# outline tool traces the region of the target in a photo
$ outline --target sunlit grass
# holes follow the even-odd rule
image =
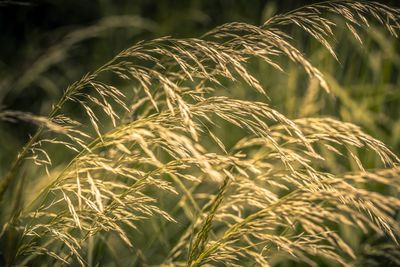
[[[8,110],[0,111],[0,120],[30,122],[38,126],[36,132],[22,148],[0,181],[2,212],[1,250],[4,265],[106,265],[141,266],[145,265],[200,266],[205,264],[235,266],[267,266],[289,261],[301,262],[308,265],[331,264],[347,266],[364,261],[373,264],[359,246],[363,235],[382,237],[384,249],[368,248],[371,254],[397,262],[396,247],[400,226],[396,218],[400,201],[397,197],[400,187],[397,155],[373,134],[385,137],[377,125],[383,113],[372,109],[385,103],[385,90],[376,93],[382,98],[371,106],[364,100],[357,101],[351,94],[359,92],[343,88],[357,79],[350,64],[343,62],[343,74],[329,73],[329,66],[334,66],[343,54],[335,52],[336,22],[340,21],[355,41],[363,42],[361,31],[374,25],[397,38],[400,11],[377,3],[334,1],[304,7],[285,14],[273,16],[260,26],[243,23],[228,23],[214,29],[199,38],[179,39],[168,37],[140,42],[128,48],[94,71],[88,73],[68,87],[46,116]],[[300,49],[295,25],[316,50],[309,59]],[[39,72],[59,62],[59,58],[44,62]],[[394,116],[386,121],[387,125],[398,123]],[[371,63],[375,76],[384,75]],[[334,75],[346,76],[349,84],[341,85],[342,78]],[[30,70],[25,79],[36,79]],[[141,20],[135,20],[141,26],[150,24]],[[368,133],[352,122],[363,124]],[[390,51],[390,44],[386,44],[384,53]]]

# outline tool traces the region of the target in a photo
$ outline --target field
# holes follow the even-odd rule
[[[400,9],[390,2],[329,1],[309,4],[286,1],[214,1],[193,1],[184,2],[152,1],[123,2],[103,1],[95,2],[63,1],[59,3],[6,1],[0,3],[1,46],[0,59],[0,248],[0,266],[400,266],[399,236],[400,178],[400,55],[399,51]]]

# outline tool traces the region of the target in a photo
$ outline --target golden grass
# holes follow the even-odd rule
[[[14,214],[3,228],[2,236],[13,229],[19,233],[17,247],[6,265],[29,265],[45,255],[65,264],[88,265],[87,250],[90,238],[113,232],[129,247],[134,247],[135,239],[130,229],[138,229],[142,221],[159,216],[173,225],[180,221],[161,206],[158,195],[180,194],[176,206],[191,226],[182,231],[162,264],[174,266],[195,266],[224,264],[228,266],[256,265],[269,266],[278,254],[316,267],[318,256],[349,267],[358,256],[336,230],[344,225],[366,232],[373,231],[390,237],[397,243],[400,227],[395,217],[400,201],[397,197],[370,191],[363,185],[374,182],[398,191],[399,158],[380,141],[365,133],[358,126],[330,118],[303,118],[292,120],[265,103],[212,95],[228,81],[246,84],[260,94],[269,94],[247,67],[250,59],[256,58],[284,72],[277,59],[283,56],[300,67],[325,90],[330,92],[329,85],[321,71],[310,63],[284,31],[286,25],[295,24],[316,39],[335,57],[334,51],[330,43],[334,37],[334,22],[325,16],[327,12],[340,15],[355,38],[361,40],[355,28],[368,27],[370,18],[381,24],[394,36],[398,35],[400,11],[378,3],[345,1],[330,1],[304,7],[291,12],[273,17],[260,26],[238,23],[229,23],[216,28],[200,38],[178,39],[167,37],[138,43],[123,51],[96,71],[89,73],[67,88],[63,96],[46,117],[14,111],[1,111],[0,119],[29,121],[40,125],[37,132],[24,147],[0,182],[0,199],[2,199],[18,173],[24,159],[32,158],[35,164],[45,166],[51,180],[32,201]],[[329,173],[325,167],[327,159],[320,152],[322,147],[345,159],[347,155],[359,165],[360,173]],[[232,126],[228,129],[247,132],[246,136],[230,148],[218,137],[215,126],[223,122]],[[73,152],[74,156],[61,164],[62,172],[53,172],[51,157],[44,147],[51,144]],[[387,168],[379,171],[367,171],[356,153],[357,149],[373,150]],[[131,92],[102,78],[108,74],[113,74],[136,88],[134,94],[144,93],[139,100],[132,101]],[[64,108],[74,102],[81,110],[81,116],[68,115]],[[200,191],[205,184],[210,191]]]

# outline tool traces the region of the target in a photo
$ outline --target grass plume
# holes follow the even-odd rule
[[[357,254],[337,230],[343,227],[389,237],[395,247],[400,233],[400,226],[396,218],[400,201],[395,194],[383,194],[369,189],[367,184],[376,183],[397,193],[400,185],[396,180],[399,176],[399,158],[384,143],[365,133],[356,125],[327,117],[315,117],[290,119],[268,103],[232,98],[223,94],[224,87],[235,84],[252,88],[257,95],[268,96],[268,92],[248,67],[251,60],[258,60],[273,67],[277,71],[286,71],[282,62],[292,61],[326,92],[331,92],[329,83],[322,72],[309,61],[285,31],[287,25],[296,25],[320,43],[337,59],[332,44],[336,24],[326,13],[340,16],[351,34],[360,41],[359,29],[377,22],[396,38],[399,32],[400,11],[375,2],[331,1],[304,7],[285,14],[273,16],[260,26],[234,22],[217,27],[199,38],[178,39],[166,37],[140,42],[122,51],[108,62],[69,86],[46,117],[15,111],[5,110],[0,112],[0,120],[32,122],[38,126],[37,132],[31,137],[0,181],[0,199],[5,207],[7,191],[20,180],[25,158],[46,169],[45,184],[19,208],[8,214],[0,233],[1,241],[12,245],[2,247],[5,266],[38,264],[45,259],[60,265],[95,265],[89,248],[96,237],[104,243],[116,236],[128,251],[137,251],[135,262],[146,262],[146,250],[137,247],[135,236],[147,222],[161,220],[176,232],[160,265],[183,266],[219,265],[236,266],[271,266],[285,258],[316,266],[322,258],[347,267],[357,260]],[[335,172],[329,169],[328,159],[322,151],[327,150],[336,157],[341,157],[344,170],[349,160],[357,164],[359,172]],[[382,163],[382,170],[367,170],[356,152],[371,150]],[[242,137],[231,146],[217,135],[219,125],[229,125],[228,129],[242,133]],[[59,146],[59,152],[72,156],[57,166],[53,166],[48,146]],[[165,198],[173,202],[173,209],[163,208]],[[391,251],[386,254],[398,260],[399,255]],[[161,234],[150,242],[163,242]],[[180,224],[187,227],[173,228]]]

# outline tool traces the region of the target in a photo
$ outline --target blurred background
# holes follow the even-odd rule
[[[149,0],[109,0],[87,1],[78,0],[36,1],[0,1],[0,109],[21,110],[45,116],[67,87],[86,73],[96,69],[124,49],[139,41],[165,36],[182,37],[199,37],[208,30],[227,22],[239,21],[259,25],[274,14],[289,11],[314,1],[274,0],[190,0],[185,1]],[[319,44],[297,28],[293,26],[287,30],[294,37],[293,43],[327,76],[334,94],[329,95],[319,88],[317,84],[308,80],[305,72],[293,64],[287,64],[285,73],[272,72],[271,67],[253,61],[249,67],[266,89],[271,100],[262,98],[291,119],[309,116],[332,116],[361,126],[363,130],[387,144],[396,154],[400,156],[400,42],[392,37],[379,26],[372,25],[368,30],[359,32],[364,42],[361,46],[337,20],[339,27],[336,33],[335,48],[339,59],[339,63]],[[11,161],[36,128],[32,124],[0,122],[0,177],[4,174]],[[247,88],[234,85],[225,93],[238,98],[254,99],[259,96]],[[378,160],[372,153],[365,152],[361,157],[366,167],[372,169],[380,167]],[[330,168],[336,172],[356,168],[350,164],[344,167],[340,159],[332,159]],[[238,139],[228,131],[220,133],[220,138],[228,141]],[[379,1],[388,5],[400,7],[400,1]],[[62,161],[63,156],[59,155],[58,160]]]

